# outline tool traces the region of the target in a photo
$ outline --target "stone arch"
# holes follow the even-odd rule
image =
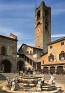
[[[10,73],[11,71],[12,64],[11,63],[9,60],[6,59],[2,61],[1,64],[1,70],[5,73]]]
[[[57,74],[63,74],[63,66],[58,66],[57,69]]]
[[[55,73],[55,68],[56,67],[52,66],[50,68],[50,73],[53,74]]]
[[[24,62],[20,60],[20,61],[17,62],[17,70],[20,71],[22,70],[23,72],[25,67],[24,66]]]
[[[43,69],[43,73],[48,74],[48,67],[44,67]]]
[[[40,10],[38,10],[37,15],[37,21],[40,17]]]
[[[6,47],[5,46],[1,46],[1,55],[6,55]]]

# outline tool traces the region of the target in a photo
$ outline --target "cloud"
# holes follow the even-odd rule
[[[11,28],[8,28],[0,27],[0,35],[8,36],[9,38],[10,33],[12,33],[17,36],[18,41],[17,48],[18,50],[22,44],[22,43],[26,42],[24,43],[31,45],[33,45],[33,43],[31,44],[30,40],[31,41],[32,41],[32,37],[28,34],[26,35],[25,33],[21,32],[19,32]],[[25,42],[23,42],[23,41],[24,41]]]
[[[1,4],[0,2],[0,19],[6,18],[4,19],[8,18],[6,19],[10,18],[8,19],[30,19],[31,18],[32,19],[33,18],[33,14],[34,10],[33,11],[34,6],[31,2],[31,4],[21,3],[23,2],[19,3],[15,2],[17,3],[3,3]]]
[[[65,9],[52,9],[52,15],[58,15],[62,13],[65,13]]]
[[[18,38],[20,40],[24,39],[25,40],[30,40],[32,37],[29,35],[24,34],[26,33],[16,31],[16,30],[9,28],[4,28],[0,27],[0,34],[7,36],[9,36],[10,32],[11,33],[15,34]]]
[[[17,4],[18,3],[13,4],[12,2],[12,4],[8,3],[9,4],[5,3],[7,4],[0,4],[0,10],[12,10],[16,9],[14,10],[20,9],[21,10],[26,9],[30,9],[34,7],[34,5],[32,4],[25,4],[21,3]]]
[[[26,42],[28,43],[24,43],[31,46],[34,46],[34,43],[33,42],[29,43],[31,42]],[[21,47],[22,43],[20,42],[18,42],[17,49],[17,50]]]
[[[56,1],[54,5],[54,3],[51,5],[52,7],[51,6],[52,10],[51,8],[52,14],[53,15],[58,15],[64,13],[65,13],[65,1],[61,2],[60,1],[56,3]]]
[[[17,50],[20,48],[22,44],[20,43],[18,43],[17,46]]]
[[[12,33],[16,35],[20,35],[21,33],[14,30],[15,29],[10,28],[0,27],[0,34],[7,36],[9,36],[10,33]]]
[[[34,47],[34,43],[32,41],[31,43],[28,43],[26,44]]]
[[[53,34],[55,35],[51,35],[51,38],[61,37],[65,37],[65,34]]]

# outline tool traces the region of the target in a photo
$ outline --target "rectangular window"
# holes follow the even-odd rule
[[[44,65],[44,61],[43,59],[43,63]]]
[[[61,42],[61,46],[64,45],[64,42]]]
[[[62,51],[59,55],[59,60],[65,60],[65,53],[63,52],[62,54]]]
[[[49,62],[53,62],[54,60],[54,55],[52,55],[48,56],[48,58]]]
[[[64,53],[62,53],[61,56],[61,60],[64,60]]]
[[[50,46],[50,50],[52,47],[53,46]]]

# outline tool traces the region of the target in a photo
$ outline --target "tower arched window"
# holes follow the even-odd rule
[[[40,17],[40,10],[38,10],[37,15],[37,21]]]
[[[65,52],[64,51],[60,51],[62,52],[59,54],[59,60],[64,60],[65,58]]]
[[[1,48],[1,55],[6,55],[6,48],[7,47],[3,46]]]
[[[48,10],[46,8],[45,13],[45,17],[48,17]]]
[[[54,55],[52,54],[49,55],[49,60],[50,62],[54,61]]]

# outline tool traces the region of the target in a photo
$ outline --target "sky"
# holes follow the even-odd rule
[[[34,36],[35,20],[35,8],[39,6],[41,2],[42,1],[44,1],[46,5],[51,7],[51,39],[54,40],[59,39],[57,38],[65,37],[65,0],[4,0],[0,0],[0,35],[9,36],[10,33],[12,33],[16,35],[18,39],[18,49],[23,43],[27,43],[26,44],[34,46]]]

